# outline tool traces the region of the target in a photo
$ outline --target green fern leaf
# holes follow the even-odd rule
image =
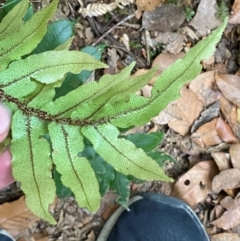
[[[142,76],[142,78],[137,77],[133,78],[129,77],[134,64],[134,62],[118,74],[114,75],[105,75],[101,78],[99,82],[91,82],[76,89],[72,91],[68,94],[64,96],[59,98],[55,101],[50,103],[43,108],[43,110],[54,115],[65,117],[70,117],[74,119],[91,119],[90,117],[100,110],[109,101],[115,102],[122,95],[122,99],[129,97],[129,95],[135,92],[140,88],[148,83],[151,78],[153,77],[155,70],[150,71],[149,73]]]
[[[84,149],[83,137],[80,132],[78,126],[63,125],[56,123],[50,123],[48,127],[53,149],[52,156],[54,162],[56,166],[57,171],[61,174],[61,179],[64,185],[70,188],[74,194],[79,206],[85,207],[92,211],[96,211],[99,207],[101,197],[99,191],[99,186],[94,172],[89,162],[86,158],[78,156],[78,153]]]
[[[116,201],[126,209],[128,209],[129,203],[128,204],[130,193],[130,188],[129,186],[130,182],[127,177],[123,174],[119,172],[115,171],[114,172],[115,177],[114,179],[110,184],[110,189],[116,193],[119,196]]]
[[[207,37],[201,41],[188,52],[183,59],[177,61],[163,72],[156,82],[152,91],[152,97],[148,99],[138,96],[132,95],[129,103],[119,102],[114,105],[107,103],[105,105],[101,110],[92,117],[92,120],[98,122],[99,120],[108,116],[108,120],[114,125],[123,128],[131,126],[141,125],[149,121],[149,119],[155,116],[171,102],[179,97],[179,91],[182,86],[196,77],[200,72],[202,67],[199,61],[210,57],[214,52],[216,44],[218,43],[225,28],[228,20],[226,18],[222,25],[214,31]]]
[[[67,40],[67,41],[62,44],[61,44],[57,47],[53,50],[59,51],[64,50],[69,50],[71,46],[72,42],[74,38],[74,36],[70,38]]]
[[[7,37],[19,31],[19,30],[22,26],[24,23],[23,18],[25,14],[27,11],[29,3],[28,0],[23,0],[13,8],[5,17],[2,21],[0,25],[0,40],[2,40]]]
[[[96,60],[92,57],[84,53],[77,51],[49,51],[36,55],[32,55],[25,59],[13,62],[7,69],[1,72],[0,88],[2,88],[6,94],[19,98],[27,95],[34,91],[37,85],[34,81],[30,81],[31,77],[35,79],[42,83],[49,84],[53,83],[63,78],[67,72],[78,73],[83,69],[92,70],[98,68],[102,68],[106,67],[106,65]]]
[[[146,154],[142,149],[138,149],[133,143],[124,139],[118,139],[119,132],[118,129],[110,124],[103,124],[105,125],[93,126],[84,126],[81,130],[84,136],[93,144],[94,148],[99,155],[107,162],[111,165],[118,171],[126,175],[132,175],[139,179],[146,180],[158,180],[171,181],[172,179],[167,176],[164,172],[158,165],[158,164],[149,157]]]
[[[29,53],[34,49],[35,49],[37,45],[45,34],[47,30],[47,26],[46,25],[49,19],[55,12],[57,6],[58,0],[54,0],[49,6],[45,8],[38,12],[17,31],[7,38],[6,38],[0,42],[0,69],[5,69],[10,62],[22,58],[20,57]],[[12,16],[13,20],[15,16]]]
[[[13,116],[12,121],[12,141],[11,145],[12,163],[14,178],[22,184],[21,188],[24,192],[26,196],[26,203],[33,213],[53,224],[55,223],[54,218],[48,212],[49,205],[53,203],[56,190],[51,171],[52,167],[52,162],[50,158],[50,152],[49,143],[44,139],[39,137],[47,132],[47,128],[42,121],[35,117],[26,116],[20,111],[16,111]]]

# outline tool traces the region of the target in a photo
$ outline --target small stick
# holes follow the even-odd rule
[[[106,36],[117,27],[128,20],[134,17],[136,13],[135,11],[135,13],[128,16],[122,20],[114,26],[111,28],[100,37],[98,37],[100,38],[91,45],[94,46],[97,44]]]

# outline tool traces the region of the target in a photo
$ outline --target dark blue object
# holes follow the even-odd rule
[[[14,241],[14,239],[9,235],[11,234],[8,234],[5,230],[1,230],[0,228],[0,241]]]
[[[175,198],[159,194],[141,194],[141,197],[136,198],[139,200],[133,202],[129,207],[130,211],[124,210],[117,210],[105,225],[97,240],[98,241],[210,241],[210,240],[203,226],[194,212],[183,202]]]

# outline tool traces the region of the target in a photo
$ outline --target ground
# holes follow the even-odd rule
[[[210,58],[202,62],[203,69],[200,75],[181,90],[181,98],[170,105],[147,125],[132,129],[131,133],[165,131],[165,140],[158,148],[175,157],[176,163],[166,162],[164,168],[167,174],[175,179],[173,183],[155,182],[131,183],[131,197],[140,192],[156,192],[177,197],[187,202],[197,214],[205,227],[212,240],[240,240],[240,219],[237,212],[239,208],[240,166],[240,138],[240,114],[239,39],[239,9],[240,1],[193,0],[173,1],[132,1],[93,1],[61,0],[54,21],[66,18],[77,21],[71,49],[78,50],[86,46],[105,42],[107,46],[103,52],[102,61],[110,66],[104,73],[113,74],[117,73],[130,63],[136,60],[136,65],[133,74],[143,73],[152,66],[157,66],[158,76],[166,68],[180,58],[199,41],[221,24],[221,16],[231,13],[231,18],[214,55]],[[94,241],[105,222],[111,214],[118,206],[115,201],[116,195],[110,192],[105,195],[102,201],[100,209],[94,215],[85,209],[78,207],[73,198],[57,199],[51,210],[57,221],[57,225],[50,225],[31,214],[27,208],[19,184],[16,183],[0,191],[0,226],[6,229],[19,241],[69,240],[67,241],[82,240]],[[148,98],[154,79],[138,93]],[[32,1],[36,10],[49,4],[48,0]],[[103,74],[96,72],[96,76]]]

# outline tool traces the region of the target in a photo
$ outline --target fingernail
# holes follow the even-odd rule
[[[6,136],[8,133],[10,129],[11,119],[11,113],[10,111],[4,104],[0,103],[0,139],[1,137],[0,141],[2,141],[1,139],[6,137]]]

